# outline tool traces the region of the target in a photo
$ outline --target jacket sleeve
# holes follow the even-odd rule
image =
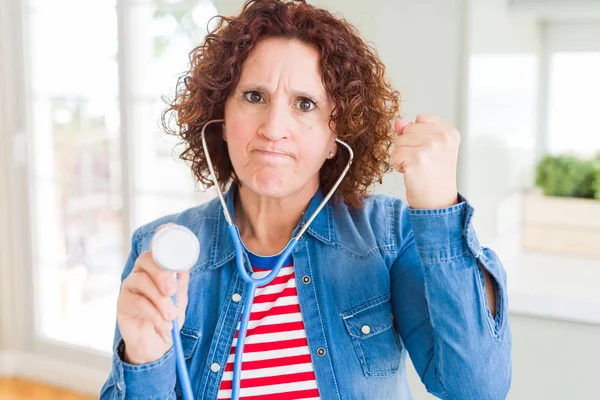
[[[508,320],[506,274],[499,259],[492,250],[480,246],[472,224],[473,208],[462,198],[459,204],[443,209],[419,210],[409,209],[403,202],[396,214],[399,218],[401,246],[391,269],[392,304],[395,326],[423,383],[429,392],[442,399],[457,399],[498,400],[506,398],[511,382],[511,336]],[[481,268],[485,268],[494,281],[496,297],[496,318],[490,312]]]
[[[113,346],[112,369],[107,380],[102,387],[99,400],[108,400],[140,399],[149,400],[172,400],[176,399],[174,388],[176,381],[176,368],[173,348],[160,359],[152,363],[140,365],[133,365],[122,361],[120,348],[124,345],[117,323]],[[121,282],[129,275],[139,254],[140,236],[138,230],[133,235],[131,250],[121,277]]]

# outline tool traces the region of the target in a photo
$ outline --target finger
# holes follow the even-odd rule
[[[185,271],[187,272],[182,272],[177,274],[178,286],[176,296],[176,304],[179,309],[183,309],[185,312],[185,307],[187,306],[188,298],[188,291],[190,275],[190,271]]]
[[[166,271],[160,268],[154,261],[150,250],[143,253],[136,259],[133,270],[135,272],[143,272],[147,273],[154,283],[164,295],[170,296],[176,293],[177,287],[177,283],[172,272]]]
[[[430,145],[439,144],[444,145],[450,143],[460,143],[460,139],[461,139],[459,131],[455,128],[448,125],[440,119],[435,120],[438,118],[434,116],[428,121],[432,121],[436,120],[437,125],[432,125],[421,122],[416,122],[406,126],[403,130],[403,134],[397,138],[402,138],[406,136],[413,136],[420,137],[423,141],[424,145]]]
[[[177,291],[174,299],[174,303],[175,311],[177,314],[177,319],[180,327],[182,327],[185,321],[185,314],[188,302],[189,271],[185,271],[177,274]]]
[[[152,324],[157,332],[167,332],[171,330],[173,322],[165,320],[159,311],[148,298],[142,295],[133,293],[129,293],[124,300],[125,305],[123,311],[130,315],[137,317]]]
[[[419,148],[406,147],[402,147],[394,150],[390,157],[392,165],[401,173],[405,173],[410,166],[414,165],[419,163],[422,157],[423,153]]]
[[[135,294],[141,295],[147,298],[161,314],[165,320],[172,321],[177,315],[177,310],[170,297],[162,294],[147,273],[143,272],[134,272],[131,276],[127,278],[127,282],[123,284],[126,289]]]
[[[419,122],[419,123],[414,122],[407,125],[403,128],[402,135],[406,135],[417,134],[422,135],[428,133],[435,133],[441,130],[439,128],[434,126]]]
[[[455,129],[445,121],[433,114],[422,113],[416,116],[415,122],[429,125],[439,127],[443,131],[450,131]]]
[[[404,134],[397,136],[394,140],[394,148],[405,147],[419,147],[425,145],[427,140],[427,135],[417,135],[410,133],[412,134]],[[406,133],[406,128],[405,131]]]
[[[404,128],[412,123],[412,121],[400,118],[397,118],[395,122],[394,128],[396,132],[398,135],[402,135],[403,133]]]
[[[390,160],[395,169],[401,173],[404,173],[407,155],[408,146],[403,148],[397,148],[392,152],[390,156]]]
[[[173,344],[172,341],[172,335],[171,330],[167,331],[161,331],[155,328],[156,333],[161,336],[162,339],[165,344],[170,346]]]

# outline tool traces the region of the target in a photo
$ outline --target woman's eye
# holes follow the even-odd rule
[[[316,106],[315,102],[309,99],[303,98],[302,98],[297,101],[296,106],[299,109],[304,112],[306,112],[310,111],[316,107]]]
[[[263,99],[260,93],[255,91],[249,91],[244,93],[244,98],[248,101],[252,103],[258,103],[262,102]]]

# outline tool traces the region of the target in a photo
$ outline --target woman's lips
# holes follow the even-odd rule
[[[291,154],[281,152],[264,150],[255,150],[255,152],[259,153],[261,156],[279,158],[293,158]]]

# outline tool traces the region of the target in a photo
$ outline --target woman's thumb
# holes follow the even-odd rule
[[[395,122],[394,128],[398,135],[401,135],[404,128],[412,123],[412,121],[400,118],[397,118]]]

